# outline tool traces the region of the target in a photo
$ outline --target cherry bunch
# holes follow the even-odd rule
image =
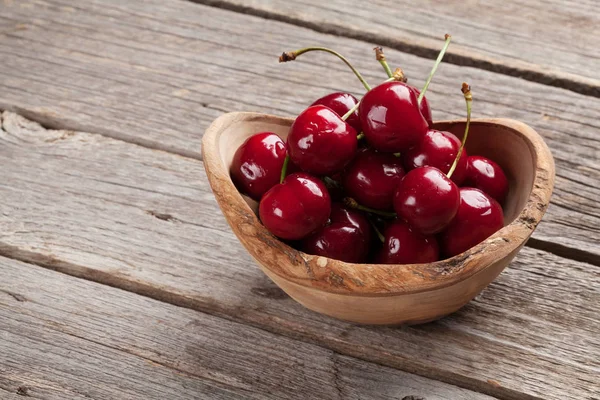
[[[450,42],[450,36],[446,34],[446,42],[422,91],[409,85],[401,68],[392,73],[380,47],[376,49],[376,56],[388,75],[388,79],[372,89],[357,70],[340,54],[330,49],[315,47],[283,53],[279,62],[290,61],[308,51],[324,51],[335,55],[350,67],[368,92],[360,100],[348,93],[332,93],[317,100],[296,117],[285,142],[273,132],[260,132],[248,138],[235,153],[231,169],[232,180],[241,191],[259,202],[259,217],[266,228],[274,235],[307,253],[355,263],[411,264],[432,262],[461,253],[481,242],[503,227],[503,203],[508,193],[508,180],[500,166],[492,160],[476,155],[469,156],[464,148],[470,127],[472,96],[469,85],[463,83],[462,90],[467,106],[467,121],[462,142],[452,133],[434,129],[430,107],[425,96],[429,84]]]

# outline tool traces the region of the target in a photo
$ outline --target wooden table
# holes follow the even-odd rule
[[[600,14],[595,1],[543,0],[389,2],[252,0],[6,0],[0,1],[0,238],[0,399],[9,399],[399,399],[600,399],[600,111]],[[373,84],[384,77],[370,50],[376,44],[384,45],[391,64],[403,68],[412,83],[421,87],[446,31],[456,38],[428,93],[435,119],[464,116],[460,84],[464,79],[474,86],[474,116],[514,117],[531,125],[543,135],[554,154],[557,170],[555,194],[543,222],[510,267],[476,299],[458,313],[431,324],[402,328],[357,326],[314,314],[291,300],[261,273],[228,228],[209,189],[200,154],[200,138],[209,123],[224,112],[246,110],[292,116],[328,91],[347,90],[361,96],[361,86],[344,66],[328,55],[314,54],[290,64],[277,65],[280,52],[314,44],[332,47],[347,55]]]

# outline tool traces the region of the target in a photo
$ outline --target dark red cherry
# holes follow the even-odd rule
[[[399,217],[403,218],[414,228],[424,234],[432,234],[442,231],[453,219],[458,209],[460,196],[458,187],[438,169],[433,167],[419,167],[407,173],[398,186],[394,196],[394,208]]]
[[[504,223],[503,216],[503,210],[496,200],[480,190],[475,188],[464,187],[460,189],[460,204],[456,216],[447,228],[442,232],[440,240],[444,255],[450,257],[461,253],[482,242],[494,233],[502,228]]]
[[[417,99],[417,95],[413,88],[402,82],[395,81],[384,83],[372,89],[362,98],[359,108],[359,115],[364,134],[369,144],[379,151],[395,153],[404,151],[417,144],[428,130],[428,124],[420,110]]]
[[[395,189],[404,175],[404,170],[400,159],[391,154],[378,152],[372,149],[360,149],[356,156],[345,172],[343,180],[345,189],[349,196],[353,198],[361,205],[372,208],[382,210],[392,210],[393,206],[393,198]]]
[[[439,258],[439,246],[434,235],[425,235],[418,232],[402,221],[395,221],[386,228],[384,232],[384,243],[375,258],[375,262],[381,264],[410,264],[436,262]]]
[[[248,195],[256,200],[260,200],[263,194],[275,185],[279,183],[281,171],[287,153],[285,142],[274,133],[270,132],[261,132],[250,137],[239,147],[234,156],[230,170],[233,181],[240,191]]]
[[[357,149],[357,132],[330,108],[320,105],[315,105],[307,108],[296,118],[290,129],[287,141],[291,161],[304,171],[317,175],[328,175],[341,171],[353,158]]]
[[[276,185],[263,195],[259,205],[259,216],[266,228],[277,237],[288,240],[296,240],[301,239],[325,225],[330,215],[331,207],[330,197],[324,184],[318,179],[305,173],[295,173],[286,177],[282,183]]]
[[[403,164],[407,171],[424,166],[431,166],[439,169],[446,175],[451,167],[461,146],[461,142],[454,134],[444,131],[439,131],[430,129],[418,144],[402,154]],[[463,149],[461,156],[451,178],[458,186],[465,180],[467,169],[467,152]]]
[[[305,238],[302,242],[302,248],[306,253],[323,256],[347,262],[358,263],[362,263],[366,261],[369,251],[371,236],[369,223],[366,217],[360,213],[356,211],[348,209],[341,205],[336,203],[332,207],[330,219],[331,223],[314,233]]]
[[[463,184],[465,186],[478,188],[492,197],[502,205],[505,201],[509,186],[508,180],[504,172],[500,166],[492,160],[479,156],[469,156],[467,160],[468,165],[467,167],[466,178]]]
[[[424,96],[421,102],[420,106],[420,110],[422,114],[427,122],[429,127],[431,128],[433,124],[432,115],[430,107],[427,98]],[[417,98],[420,94],[420,90],[414,87],[412,87],[417,96]]]
[[[345,115],[349,111],[359,102],[352,94],[341,92],[335,92],[320,98],[310,105],[312,106],[317,105],[322,105],[331,109],[341,117]],[[357,110],[349,116],[346,120],[347,123],[355,129],[357,133],[362,131],[358,114],[358,110]]]

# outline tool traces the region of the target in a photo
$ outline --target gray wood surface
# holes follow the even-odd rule
[[[411,395],[424,397],[430,400],[484,400],[490,397],[446,384],[338,354],[329,350],[195,311],[160,302],[117,289],[72,277],[35,266],[0,257],[1,282],[0,287],[0,399],[24,398],[67,400],[76,399],[136,400],[191,399],[397,399]]]
[[[446,32],[453,35],[455,41],[447,56],[448,61],[462,65],[470,65],[570,89],[600,97],[600,81],[597,71],[600,55],[596,41],[600,34],[600,15],[597,10],[598,4],[594,1],[554,0],[503,1],[485,0],[470,2],[459,0],[448,1],[428,0],[417,2],[406,0],[395,1],[387,0],[372,1],[346,0],[321,1],[317,0],[191,0],[198,2],[309,27],[320,32],[359,39],[434,59],[440,48],[439,40]]]
[[[3,180],[0,185],[4,205],[0,214],[0,253],[179,305],[196,309],[325,346],[341,353],[365,359],[507,399],[543,399],[589,398],[600,389],[595,378],[600,372],[600,349],[597,305],[600,301],[600,275],[597,267],[528,248],[523,249],[511,267],[477,299],[460,312],[437,323],[410,328],[372,328],[350,325],[314,314],[290,300],[261,273],[227,227],[208,188],[201,161],[146,148],[94,134],[49,130],[5,111],[0,136],[0,162],[3,166]]]
[[[312,44],[331,46],[348,55],[373,83],[383,78],[383,72],[375,61],[369,43],[325,35],[299,27],[182,1],[147,0],[141,8],[136,3],[113,0],[72,2],[65,0],[25,0],[0,3],[0,18],[5,38],[0,43],[0,108],[15,110],[49,126],[95,132],[156,148],[165,149],[198,158],[200,136],[209,123],[224,111],[258,111],[294,116],[315,99],[333,90],[345,89],[360,94],[361,86],[343,65],[328,55],[307,55],[304,61],[278,65],[276,59],[280,51]],[[464,117],[464,103],[458,87],[464,79],[474,86],[474,116],[511,117],[528,123],[542,134],[553,151],[557,166],[557,182],[552,204],[544,221],[534,235],[536,247],[600,265],[600,220],[595,200],[600,196],[596,183],[600,180],[600,154],[597,135],[600,117],[600,100],[559,89],[477,69],[443,64],[428,94],[436,119]],[[420,86],[431,67],[432,61],[390,50],[388,58],[401,64],[413,82]]]

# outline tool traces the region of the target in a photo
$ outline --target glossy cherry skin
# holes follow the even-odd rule
[[[403,164],[407,171],[424,166],[431,166],[439,169],[446,175],[453,164],[462,142],[453,134],[449,132],[430,129],[418,144],[402,154]],[[461,156],[451,178],[458,186],[464,181],[467,171],[467,152],[463,149]]]
[[[455,217],[451,223],[442,233],[440,237],[441,245],[445,256],[450,257],[461,253],[482,242],[494,233],[502,228],[504,223],[503,216],[503,211],[499,203],[480,189],[464,187],[460,189],[460,203],[458,211]]]
[[[509,182],[504,172],[500,166],[492,160],[479,156],[469,156],[467,162],[467,167],[466,178],[463,184],[465,186],[478,188],[492,197],[501,204],[504,204],[509,187]]]
[[[439,260],[439,245],[434,235],[425,235],[418,232],[403,221],[395,221],[386,228],[384,232],[384,242],[381,248],[375,257],[375,262],[381,264],[405,264],[428,263]]]
[[[305,173],[295,173],[286,177],[282,183],[275,186],[262,196],[259,206],[259,217],[266,228],[277,237],[287,240],[297,240],[301,239],[325,225],[330,215],[331,209],[331,201],[325,185],[318,179]]]
[[[331,109],[341,117],[345,115],[349,111],[359,102],[352,94],[341,92],[335,92],[320,98],[314,102],[311,106],[318,105],[322,105]],[[362,131],[358,114],[358,110],[357,110],[349,116],[345,121],[358,132]]]
[[[266,192],[275,185],[279,183],[281,171],[287,153],[286,146],[283,140],[274,133],[270,132],[261,132],[250,137],[239,147],[234,156],[230,170],[231,177],[234,183],[239,190],[254,199],[258,201],[262,196]]]
[[[369,253],[371,235],[369,222],[366,217],[357,211],[348,209],[337,203],[333,204],[330,219],[330,224],[305,238],[302,242],[302,249],[305,253],[323,256],[347,262],[358,263],[362,263],[366,261]]]
[[[407,173],[398,186],[394,196],[394,208],[399,217],[403,219],[418,231],[424,234],[432,234],[442,231],[454,218],[458,209],[460,197],[459,188],[438,169],[433,167],[419,167]]]
[[[424,96],[421,102],[420,106],[420,110],[422,114],[426,120],[430,129],[433,125],[432,114],[427,98]],[[411,87],[418,97],[420,95],[420,91],[416,88],[411,86]]]
[[[384,83],[372,89],[362,98],[359,108],[359,115],[364,134],[369,144],[379,151],[392,153],[405,151],[419,142],[428,130],[428,124],[420,110],[417,100],[417,95],[414,89],[404,83],[395,81]]]
[[[357,149],[357,132],[330,108],[320,105],[315,105],[307,108],[296,118],[290,129],[287,142],[290,159],[303,171],[317,175],[329,175],[341,171],[353,158]]]
[[[405,173],[400,159],[392,154],[378,152],[370,148],[360,149],[352,162],[345,171],[343,179],[344,187],[348,195],[353,198],[361,205],[372,208],[382,210],[392,210],[394,193],[395,189],[402,179]]]

